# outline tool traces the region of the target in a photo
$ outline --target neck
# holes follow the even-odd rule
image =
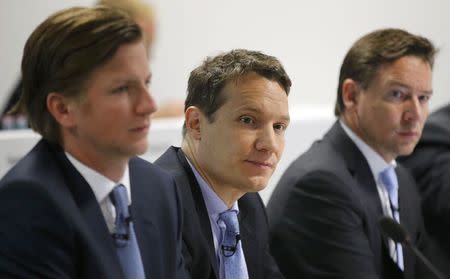
[[[115,182],[118,182],[123,176],[125,172],[126,167],[128,163],[129,159],[127,158],[118,159],[117,157],[109,156],[102,156],[97,152],[90,152],[84,149],[74,148],[73,145],[68,144],[64,144],[64,150],[79,161],[85,165],[106,177]]]
[[[386,152],[382,152],[378,146],[372,140],[371,142],[370,136],[368,136],[365,130],[359,125],[359,121],[356,118],[344,113],[340,118],[347,127],[354,133],[366,144],[374,151],[380,156],[381,156],[386,163],[391,163],[394,159],[395,161],[395,157],[391,156],[388,154],[383,154]]]
[[[226,184],[217,182],[213,179],[211,177],[206,170],[207,168],[203,167],[203,165],[198,158],[198,146],[187,138],[183,140],[181,148],[186,156],[197,171],[202,177],[205,180],[207,184],[217,195],[225,204],[229,208],[231,208],[235,202],[245,194],[237,189],[231,185]]]

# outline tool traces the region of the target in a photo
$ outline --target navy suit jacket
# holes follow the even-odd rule
[[[387,238],[382,235],[378,222],[383,215],[375,180],[366,159],[354,143],[345,133],[337,121],[322,140],[314,143],[310,149],[293,162],[283,175],[269,202],[267,210],[271,227],[271,250],[283,274],[288,278],[325,278],[360,279],[431,278],[422,274],[422,266],[417,265],[415,257],[410,249],[403,249],[405,272],[401,272],[389,255]],[[402,224],[410,234],[413,244],[417,245],[420,249],[424,249],[426,236],[424,232],[418,194],[413,179],[400,164],[396,169],[399,185],[399,196],[400,218]]]
[[[60,147],[41,140],[29,153],[10,170],[0,182],[0,278],[96,278],[119,279],[124,278],[111,236],[95,196],[89,185],[68,160]],[[146,276],[151,279],[184,278],[185,274],[181,253],[181,231],[182,219],[181,206],[177,189],[172,178],[162,170],[139,158],[132,158],[129,163],[130,182],[132,203],[131,211]]]
[[[196,279],[208,279],[219,278],[218,268],[209,216],[201,191],[194,174],[181,149],[171,146],[154,164],[161,166],[174,176],[182,198],[184,215],[183,236],[183,254],[188,272]],[[240,232],[248,272],[251,279],[274,278],[283,278],[269,252],[268,245],[268,226],[266,213],[260,196],[256,193],[247,193],[238,200]]]

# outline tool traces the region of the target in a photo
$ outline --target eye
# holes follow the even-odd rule
[[[430,96],[428,95],[422,95],[418,97],[420,103],[426,103],[430,100]]]
[[[149,79],[148,78],[145,82],[147,88],[151,87],[150,86],[151,80]]]
[[[255,124],[255,120],[252,117],[248,116],[241,116],[239,119],[240,122],[244,124],[252,125]]]
[[[402,92],[398,90],[393,90],[390,95],[392,98],[397,99],[401,99],[403,98],[405,94]]]
[[[283,123],[277,123],[273,125],[274,130],[281,133],[282,132],[283,132],[287,129],[287,125]]]
[[[113,93],[121,93],[128,92],[129,90],[129,86],[127,85],[122,85],[120,86],[119,86],[113,89]]]

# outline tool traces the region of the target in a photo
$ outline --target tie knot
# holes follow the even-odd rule
[[[385,187],[387,188],[388,192],[393,191],[397,191],[398,186],[397,177],[395,171],[393,167],[388,167],[381,172],[380,175],[381,180]]]
[[[397,177],[395,171],[393,167],[389,167],[385,169],[380,173],[380,178],[388,193],[392,206],[396,209],[398,209],[398,182]]]
[[[124,185],[120,184],[119,184],[111,191],[110,196],[111,201],[115,207],[116,211],[125,212],[128,214],[128,197],[127,190]]]
[[[121,247],[125,246],[129,238],[129,226],[131,221],[131,217],[129,212],[128,203],[128,198],[127,191],[124,185],[119,184],[111,191],[110,195],[110,199],[115,208],[115,212],[116,214],[114,232],[112,235],[115,240],[116,246]]]
[[[228,231],[234,232],[235,234],[239,234],[239,225],[237,215],[237,211],[235,210],[228,210],[221,213],[220,212],[219,219],[222,220],[225,224],[227,232]]]

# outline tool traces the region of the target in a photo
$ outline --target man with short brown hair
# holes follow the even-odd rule
[[[423,126],[428,114],[428,102],[432,94],[432,68],[436,50],[429,40],[398,29],[383,29],[369,33],[358,40],[348,52],[341,67],[336,105],[337,120],[321,141],[316,142],[287,169],[273,193],[268,205],[268,213],[271,226],[271,250],[286,278],[330,278],[363,279],[425,278],[418,267],[417,261],[412,252],[382,235],[379,225],[380,217],[389,216],[404,226],[410,235],[412,243],[421,249],[425,246],[425,233],[418,194],[412,176],[394,160],[397,156],[411,153],[420,137]]]
[[[199,66],[191,72],[188,84],[188,95],[185,102],[185,121],[181,148],[171,146],[155,163],[167,170],[174,176],[182,197],[184,210],[183,251],[187,268],[193,278],[200,279],[244,279],[283,278],[268,250],[268,225],[264,206],[257,192],[266,186],[283,152],[285,130],[289,124],[288,99],[291,82],[282,65],[276,58],[257,51],[238,49],[208,58]]]

